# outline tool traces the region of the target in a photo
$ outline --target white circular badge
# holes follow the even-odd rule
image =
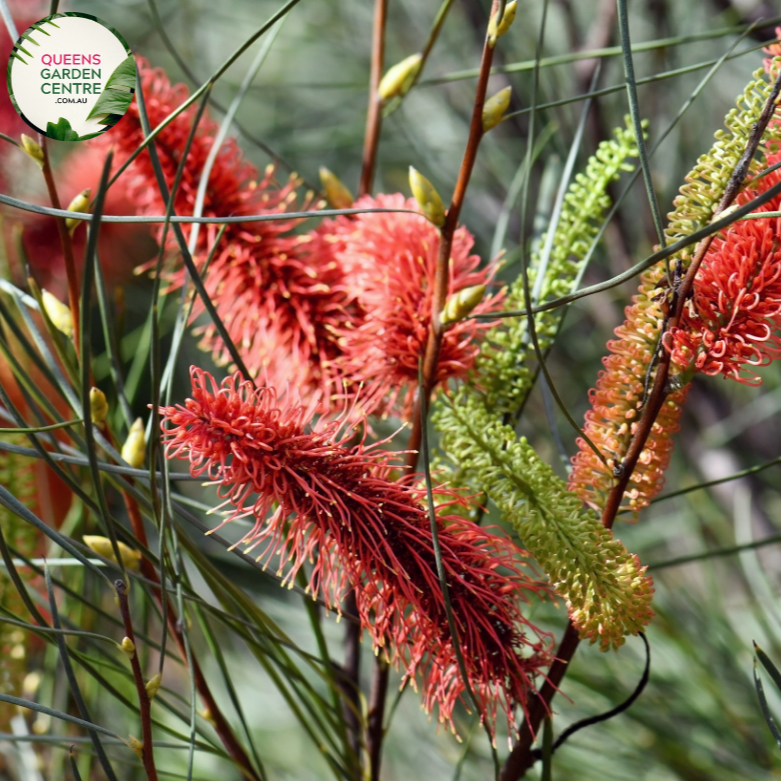
[[[94,16],[82,13],[68,12],[49,16],[31,25],[18,39],[9,59],[7,75],[8,89],[13,105],[23,120],[34,129],[50,138],[67,141],[86,140],[106,131],[120,120],[132,101],[136,83],[136,66],[131,50],[118,32]]]

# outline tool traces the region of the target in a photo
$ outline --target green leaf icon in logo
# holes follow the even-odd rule
[[[57,123],[48,122],[46,132],[46,136],[52,139],[64,141],[75,141],[80,140],[78,133],[73,130],[68,120],[62,117],[60,117]]]
[[[136,66],[133,56],[129,56],[116,68],[109,78],[105,88],[100,94],[96,103],[86,119],[91,119],[99,115],[109,115],[100,123],[105,124],[114,124],[126,111],[132,101],[136,80]],[[117,115],[115,120],[112,115]]]

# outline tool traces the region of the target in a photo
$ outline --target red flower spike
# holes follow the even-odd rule
[[[337,363],[347,377],[367,386],[361,404],[364,412],[410,415],[417,383],[419,358],[425,351],[431,321],[435,271],[440,238],[437,228],[421,216],[405,213],[363,213],[350,220],[342,219],[332,224],[330,239],[340,243],[334,254],[347,271],[352,294],[366,315],[363,323],[342,329],[340,346],[345,355]],[[467,318],[448,327],[443,337],[435,383],[441,384],[452,378],[464,378],[473,365],[479,348],[479,338],[492,324]],[[480,257],[471,253],[474,239],[464,226],[456,230],[452,250],[448,296],[468,287],[490,283],[495,267],[479,269]],[[360,197],[355,208],[393,208],[419,211],[416,201],[399,194]],[[484,299],[473,312],[482,313],[500,309],[505,294],[497,293]]]
[[[711,375],[721,374],[744,384],[757,385],[762,381],[749,367],[766,365],[781,355],[781,339],[776,333],[781,326],[781,218],[768,218],[736,221],[721,235],[714,239],[695,278],[692,298],[685,309],[680,326],[668,335],[665,342],[679,371],[700,372]],[[756,186],[747,188],[736,200],[740,206],[781,181],[781,174],[775,171],[759,179]],[[781,207],[781,195],[755,210],[759,212],[778,211]],[[767,156],[768,167],[781,160],[781,154]]]
[[[603,463],[583,439],[577,441],[580,451],[572,458],[573,466],[568,488],[596,510],[601,511],[615,481],[612,470],[621,464],[637,425],[645,391],[646,375],[656,349],[663,318],[657,285],[666,274],[663,262],[642,275],[638,294],[625,312],[627,320],[615,332],[619,338],[608,342],[609,355],[603,358],[604,370],[600,372],[596,387],[590,391],[591,410],[586,411],[584,431],[606,457],[608,466]],[[687,392],[689,387],[669,394],[656,420],[624,494],[621,509],[636,512],[648,505],[664,486],[664,473],[669,463],[673,448],[672,435],[680,429],[678,422]]]
[[[430,524],[422,492],[410,479],[392,480],[391,473],[399,466],[395,455],[379,447],[385,443],[348,445],[352,432],[343,430],[343,420],[311,426],[313,407],[279,402],[273,387],[254,388],[235,374],[218,385],[208,373],[192,368],[193,397],[183,405],[161,409],[168,456],[189,460],[191,473],[214,481],[233,511],[225,522],[238,517],[255,516],[255,527],[241,540],[252,548],[263,546],[260,558],[268,564],[275,554],[290,564],[284,579],[290,583],[308,558],[313,563],[308,590],[335,608],[351,586],[355,588],[359,615],[374,644],[414,682],[422,683],[424,706],[430,711],[437,705],[440,719],[453,727],[452,716],[457,699],[466,700],[449,632],[434,556]],[[547,593],[547,587],[529,578],[518,561],[525,554],[504,537],[496,536],[457,515],[438,518],[438,530],[452,605],[469,680],[486,723],[493,731],[498,706],[505,710],[512,729],[514,707],[525,708],[534,691],[534,679],[551,660],[551,636],[529,624],[516,603]],[[464,503],[463,497],[439,488],[440,508]]]
[[[340,265],[318,232],[303,236],[291,232],[300,221],[288,219],[278,221],[229,224],[205,276],[205,286],[250,373],[266,373],[281,389],[288,380],[304,391],[320,390],[325,409],[332,394],[342,389],[332,364],[338,353],[336,328],[349,319],[349,298]],[[277,183],[272,165],[261,175],[243,156],[234,138],[225,140],[210,173],[202,212],[203,216],[282,214],[297,207],[295,190],[301,182],[294,175],[283,185]],[[203,169],[220,125],[204,112],[189,152],[187,162],[175,200],[176,214],[192,214]],[[156,127],[188,98],[188,89],[183,85],[172,86],[164,72],[137,58],[149,125]],[[193,105],[177,116],[156,136],[155,142],[168,187],[172,185],[197,109]],[[149,155],[146,151],[137,157],[123,176],[141,214],[162,214],[164,209]],[[109,134],[120,161],[134,151],[144,138],[136,101],[118,125],[119,132]],[[198,235],[194,261],[201,268],[217,237],[219,225],[202,225]],[[218,363],[228,363],[229,354],[211,323],[202,329],[202,346],[212,352]],[[166,247],[175,255],[179,248],[172,230],[168,230]],[[185,275],[181,267],[169,277],[174,286],[181,284]],[[313,208],[312,198],[307,196],[297,208]],[[198,298],[193,317],[205,311]],[[182,228],[188,237],[191,227]]]

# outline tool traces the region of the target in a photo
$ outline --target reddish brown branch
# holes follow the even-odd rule
[[[519,737],[500,775],[500,781],[517,781],[535,761],[531,753],[532,735],[536,734],[543,719],[550,711],[551,702],[579,643],[577,633],[570,621],[556,655],[557,659],[549,671],[548,682],[542,687],[538,697],[529,709],[528,717],[522,725]],[[654,377],[654,384],[644,407],[642,416],[630,443],[603,511],[602,522],[605,527],[612,528],[627,486],[667,395],[670,363],[670,353],[663,349]],[[740,191],[763,134],[776,109],[776,102],[781,92],[781,74],[780,72],[759,119],[752,129],[745,151],[733,172],[713,216],[714,219],[732,204]],[[698,245],[687,271],[677,290],[673,290],[672,315],[665,324],[660,338],[679,325],[685,304],[693,288],[695,276],[715,236],[709,236]]]
[[[230,725],[216,702],[201,668],[195,656],[191,652],[190,656],[196,688],[213,726],[228,753],[249,781],[260,781],[244,748],[238,741]],[[156,569],[146,558],[141,558],[141,572],[144,577],[158,585],[152,589],[161,609],[165,610],[169,631],[176,641],[182,659],[186,664],[188,657],[183,632],[182,622],[178,618],[172,601],[159,586],[160,582]],[[142,546],[148,547],[147,538],[142,516],[136,502],[127,492],[123,492],[125,502],[134,534]]]
[[[389,678],[389,665],[380,652],[375,663],[375,672],[372,682],[372,688],[370,694],[370,704],[368,714],[367,737],[367,751],[369,760],[370,776],[370,781],[379,781],[380,773],[382,744],[384,736],[384,716]]]
[[[484,134],[482,118],[494,49],[486,37],[482,55],[469,134],[456,185],[441,233],[435,276],[432,315],[423,363],[423,386],[418,392],[426,402],[426,408],[436,382],[437,367],[443,334],[440,316],[446,302],[449,282],[449,261],[454,237],[467,189],[473,170],[480,142]],[[411,451],[406,464],[413,470],[417,463],[417,452],[420,448],[422,434],[419,401],[413,414],[413,423],[408,448]],[[491,16],[497,12],[498,0],[493,1]]]
[[[69,301],[73,322],[73,342],[78,356],[80,348],[80,338],[79,283],[75,263],[72,243],[70,234],[65,223],[65,219],[61,217],[55,217],[59,236],[62,247],[67,280]],[[43,153],[43,161],[42,170],[52,207],[56,209],[62,208],[58,195],[50,163],[46,136],[39,134],[39,143]]]
[[[367,119],[364,141],[362,169],[360,182],[358,190],[358,196],[370,194],[372,190],[382,121],[382,104],[378,91],[384,68],[385,29],[387,16],[387,0],[375,0],[369,96]]]
[[[141,757],[146,774],[149,781],[157,781],[157,773],[154,761],[151,715],[151,702],[147,692],[144,679],[135,645],[135,638],[129,608],[126,583],[120,579],[115,582],[119,605],[127,639],[131,641],[133,650],[130,659],[139,702],[142,730],[142,742]]]
[[[430,396],[436,382],[437,367],[443,332],[440,316],[446,302],[449,280],[449,262],[453,240],[465,195],[474,166],[480,141],[483,135],[482,117],[493,55],[493,48],[486,37],[481,62],[469,135],[457,182],[445,222],[441,230],[432,306],[432,318],[423,363],[423,384],[419,391],[419,397],[425,399],[427,409]],[[379,657],[375,664],[374,677],[369,707],[369,720],[367,739],[370,762],[370,778],[375,781],[379,778],[385,704],[389,672],[387,663]],[[416,469],[422,436],[421,416],[419,412],[420,398],[413,413],[413,425],[410,435],[406,465],[411,470]],[[498,7],[498,0],[494,0],[491,14],[495,14]]]

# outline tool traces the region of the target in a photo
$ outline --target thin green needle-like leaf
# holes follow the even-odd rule
[[[770,461],[760,465],[746,469],[725,477],[705,482],[677,490],[663,495],[652,500],[651,504],[684,495],[698,490],[702,490],[713,486],[739,479],[743,477],[761,472],[775,465],[781,464],[781,456]]]
[[[0,0],[0,14],[6,27],[8,33],[13,43],[16,43],[19,37],[19,34],[15,25],[12,15],[8,6],[6,0]]]
[[[2,526],[0,524],[0,551],[6,571],[17,593],[30,614],[40,626],[47,626],[47,622],[33,602],[30,597],[26,586],[17,572],[16,564],[10,552],[3,533]]]
[[[164,45],[190,82],[194,85],[199,85],[201,82],[192,71],[174,46],[167,32],[159,13],[155,0],[148,0],[154,26]],[[290,172],[294,171],[294,167],[283,159],[280,155],[251,133],[240,123],[234,118],[233,122],[243,136],[254,145],[261,149],[273,160]],[[226,109],[211,95],[208,102],[225,115]],[[311,189],[317,189],[306,184]]]
[[[224,224],[284,221],[337,216],[348,216],[371,213],[404,213],[413,214],[425,219],[419,211],[400,208],[351,208],[349,209],[330,209],[275,213],[271,214],[267,213],[250,215],[230,215],[211,217],[196,217],[184,215],[173,215],[168,222],[174,224]],[[82,221],[91,222],[94,216],[90,213],[72,212],[26,201],[0,193],[0,203],[25,211],[33,213]],[[106,223],[135,224],[160,224],[166,222],[165,215],[104,215],[101,221]]]
[[[127,746],[126,742],[121,740],[117,734],[101,726],[70,715],[61,711],[53,709],[36,702],[0,693],[0,701],[4,702],[50,716],[57,719],[63,720],[91,731],[97,732],[118,739]]]
[[[203,633],[207,640],[210,650],[219,666],[223,682],[228,693],[231,703],[242,726],[243,731],[253,757],[260,780],[265,781],[268,777],[264,766],[257,751],[254,741],[229,670],[220,642],[215,634],[200,605],[196,605],[194,609],[198,618]]]
[[[685,45],[696,41],[718,39],[732,34],[741,35],[752,29],[760,29],[756,22],[727,28],[722,28],[689,35],[659,39],[632,45],[631,50],[634,53],[664,49],[674,46]],[[539,69],[579,61],[622,56],[624,52],[622,46],[612,46],[599,49],[585,50],[543,58],[539,62]],[[479,69],[468,69],[421,81],[421,85],[426,84],[437,84],[479,77]],[[534,71],[536,60],[533,59],[501,66],[493,66],[491,74]],[[773,26],[781,22],[781,15],[762,20],[761,28]]]
[[[28,631],[42,635],[57,635],[86,637],[96,639],[110,644],[116,648],[116,641],[109,637],[88,631],[71,629],[55,628],[31,624],[4,615],[0,615],[0,623],[3,623],[19,627]],[[0,612],[5,612],[1,607]]]
[[[177,109],[172,112],[153,130],[144,129],[145,137],[141,143],[118,169],[109,182],[110,187],[117,179],[165,127],[169,125],[174,119],[202,96],[204,92],[211,89],[214,84],[243,53],[258,39],[300,2],[300,0],[289,0],[286,4],[269,19],[266,23],[231,54],[206,83],[193,92]],[[140,105],[143,100],[140,90],[140,84],[138,84],[136,93]]]
[[[553,734],[552,717],[549,716],[544,719],[543,726],[542,757],[542,768],[540,781],[552,781],[552,760]]]
[[[10,493],[4,486],[0,484],[0,503],[23,520],[31,524],[74,557],[80,560],[84,566],[96,574],[100,579],[107,580],[106,576],[101,569],[92,564],[69,540],[43,522],[31,511]]]
[[[511,215],[521,191],[524,182],[528,174],[528,160],[524,157],[517,169],[506,195],[497,219],[490,252],[490,258],[496,258],[504,246]],[[531,163],[533,165],[546,145],[555,135],[558,125],[554,122],[549,122],[538,136],[535,142]]]
[[[677,566],[697,561],[703,561],[718,557],[730,556],[739,553],[743,551],[756,549],[773,544],[781,543],[781,534],[778,534],[758,540],[747,543],[706,551],[696,554],[692,554],[658,562],[653,562],[648,565],[648,570],[658,570],[674,566]]]
[[[732,53],[736,45],[731,46],[726,56],[663,72],[637,79],[635,83],[639,86],[666,80],[707,68],[725,61],[736,59],[763,49],[769,44],[781,41],[780,38],[747,48],[735,54]],[[538,111],[542,111],[582,101],[591,98],[600,97],[627,90],[626,82],[617,84],[583,93],[573,96],[539,104]],[[508,113],[503,116],[502,121],[517,116],[526,115],[532,110],[529,106],[516,111]]]
[[[171,390],[175,368],[177,364],[187,325],[190,321],[197,296],[197,290],[193,290],[188,299],[187,288],[183,284],[180,300],[179,308],[168,358],[163,375],[161,392],[165,395],[165,405],[171,405]],[[206,278],[207,273],[228,225],[223,224],[219,229],[202,269],[202,278]]]
[[[571,294],[532,307],[530,312],[526,310],[503,311],[486,314],[470,315],[473,319],[487,320],[508,317],[523,317],[561,307],[587,296],[613,288],[637,276],[660,261],[672,256],[689,246],[722,230],[754,209],[770,201],[781,193],[781,181],[766,191],[732,212],[670,245],[653,253],[626,271],[604,282],[577,291]]]
[[[94,205],[93,217],[88,236],[82,280],[80,349],[81,361],[81,398],[87,458],[99,509],[100,520],[111,542],[115,560],[119,563],[123,580],[128,583],[124,560],[120,552],[115,528],[112,522],[98,466],[94,426],[91,419],[90,392],[92,384],[91,375],[91,297],[94,280],[94,268],[97,261],[96,254],[101,219],[114,152],[110,149],[105,160]]]
[[[228,109],[213,142],[201,174],[192,215],[199,217],[202,214],[206,193],[214,163],[223,146],[224,141],[237,112],[252,83],[267,57],[287,17],[285,16],[278,21],[270,30],[245,76],[234,99]],[[197,223],[192,226],[188,246],[191,253],[195,253],[197,247],[200,225]]]
[[[118,398],[126,427],[129,429],[134,420],[131,408],[126,395],[124,378],[121,366],[122,360],[115,328],[115,321],[110,313],[107,292],[100,259],[96,252],[95,273],[95,285],[101,322],[106,350],[109,360],[109,369],[114,388]]]
[[[666,241],[658,202],[653,184],[640,114],[630,38],[629,25],[626,0],[617,0],[619,24],[629,107],[635,134],[648,200],[650,206],[659,244],[663,249],[666,245]]]
[[[521,194],[521,233],[520,250],[521,272],[526,310],[528,331],[538,364],[545,377],[549,389],[565,417],[576,432],[589,446],[601,461],[607,466],[606,458],[574,419],[559,395],[550,375],[538,340],[534,318],[533,295],[529,282],[526,252],[526,235],[529,177],[526,177]],[[526,157],[529,162],[527,167],[530,167],[534,140],[536,112],[533,110],[530,115]],[[537,41],[536,58],[539,63],[547,18],[548,0],[544,1],[540,30]],[[539,76],[539,70],[535,69],[532,81],[531,94],[532,109],[536,106],[536,100]],[[581,124],[584,128],[584,119]],[[555,228],[550,232],[555,233]]]
[[[762,649],[754,641],[753,646],[757,657],[767,672],[771,677],[777,688],[781,693],[781,673],[772,661]]]
[[[763,685],[757,673],[757,663],[755,658],[753,669],[753,676],[756,690],[763,716],[779,748],[781,749],[781,733],[771,712],[764,691]]]
[[[75,676],[71,662],[67,645],[63,634],[56,634],[55,639],[60,652],[60,660],[68,680],[72,697],[81,716],[85,723],[91,723],[92,719]],[[98,734],[97,730],[89,729],[93,745],[101,765],[109,781],[118,781]],[[61,629],[58,610],[48,567],[44,568],[52,622],[55,629]],[[104,182],[108,179],[106,174]]]
[[[205,287],[186,242],[183,232],[178,225],[174,225],[174,233],[187,270],[216,329],[237,368],[247,381],[251,381],[252,376],[246,367],[242,358],[216,309]],[[149,148],[149,152],[159,189],[164,201],[168,206],[170,196],[164,174],[154,142]],[[149,125],[139,78],[137,89],[139,111],[142,127],[146,130]],[[170,214],[167,221],[171,219]]]
[[[82,423],[82,420],[78,419],[75,420],[65,421],[47,426],[26,428],[0,428],[0,434],[39,433],[67,428]]]
[[[0,296],[0,315],[7,324],[23,351],[30,358],[46,380],[54,388],[58,388],[72,406],[76,399],[72,389],[54,360],[46,344],[25,307],[21,303],[16,288],[12,288],[11,292],[21,316],[33,340],[36,350],[9,311]]]
[[[475,718],[472,722],[465,740],[461,753],[454,769],[452,781],[460,781],[464,765],[469,755],[472,740],[479,726],[479,719]]]

